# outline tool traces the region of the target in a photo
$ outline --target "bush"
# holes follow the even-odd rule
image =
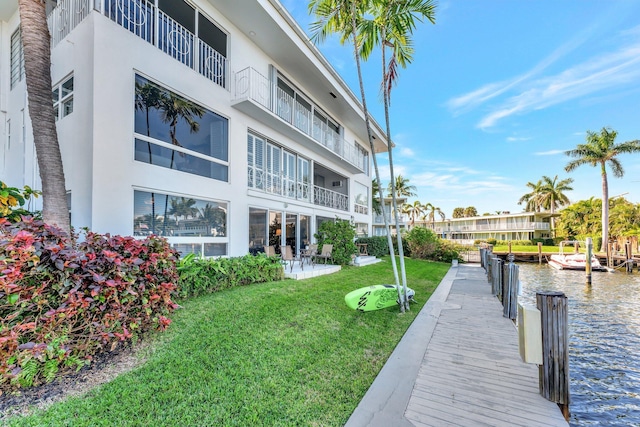
[[[36,198],[43,193],[38,190],[32,190],[29,186],[25,186],[23,190],[13,187],[8,187],[4,182],[0,181],[0,218],[5,218],[12,222],[19,222],[22,216],[34,216],[39,217],[40,213],[38,212],[31,212],[24,208],[25,203],[29,202],[32,197]]]
[[[70,238],[60,230],[28,217],[23,217],[21,222],[11,224],[7,219],[0,219],[0,294],[0,387],[25,387],[52,380],[60,369],[83,366],[98,351],[114,349],[118,344],[131,340],[152,329],[164,329],[171,323],[166,315],[178,306],[172,300],[177,284],[176,254],[164,239],[152,237],[142,240],[126,237],[103,235],[87,232],[85,241],[74,247]]]
[[[178,266],[179,277],[179,297],[184,298],[193,297],[234,287],[256,283],[279,280],[283,279],[284,271],[279,257],[268,257],[263,252],[256,255],[247,255],[242,257],[211,259],[198,258],[191,254],[181,259]]]
[[[386,255],[390,255],[387,238],[386,236],[376,236],[372,237],[360,238],[355,241],[358,243],[367,244],[367,251],[370,256],[381,257]]]
[[[459,253],[461,246],[455,243],[445,240],[440,239],[433,231],[424,227],[415,227],[405,235],[413,258],[426,259],[445,262],[450,262],[454,259],[459,259]]]
[[[490,238],[486,240],[487,243],[491,245],[496,245],[497,241],[495,238]]]
[[[406,235],[407,237],[407,232],[403,231],[402,234],[402,238],[403,252],[404,256],[411,257],[412,251],[411,253],[411,248],[407,240]],[[392,239],[394,248],[394,252],[397,256],[399,254],[397,236],[392,236]],[[425,227],[420,227],[423,228]]]
[[[357,254],[357,248],[354,242],[355,238],[355,227],[349,221],[337,219],[334,221],[326,221],[321,224],[315,236],[318,246],[318,251],[325,244],[333,244],[333,249],[332,254],[333,262],[340,265],[348,265],[351,261],[353,255]]]

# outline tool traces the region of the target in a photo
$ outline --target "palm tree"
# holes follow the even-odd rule
[[[420,201],[416,200],[411,204],[407,203],[403,205],[401,209],[401,213],[408,215],[410,219],[410,226],[413,226],[415,224],[415,220],[417,219],[424,213],[425,205],[422,205]]]
[[[518,204],[520,205],[524,203],[525,205],[525,212],[540,212],[541,206],[539,199],[540,195],[540,189],[542,186],[542,182],[540,179],[537,183],[529,182],[525,185],[531,189],[530,192],[525,194],[519,199]],[[499,215],[500,211],[497,212]]]
[[[369,7],[372,0],[310,0],[308,7],[310,13],[319,19],[311,24],[312,40],[316,42],[322,42],[328,35],[336,33],[340,35],[340,41],[343,45],[349,40],[353,43],[354,55],[357,71],[368,140],[372,156],[380,203],[384,202],[383,193],[372,134],[371,125],[365,94],[361,65],[360,46],[361,40],[358,36],[358,27],[363,15]],[[399,299],[402,299],[392,240],[390,230],[389,221],[383,208],[382,213],[384,221],[392,266],[396,286],[398,290]],[[391,146],[391,140],[387,138],[387,145]],[[404,311],[403,303],[400,311]]]
[[[435,3],[431,0],[373,0],[367,14],[371,19],[363,20],[359,29],[359,36],[362,40],[361,45],[361,56],[366,60],[376,46],[380,46],[381,50],[382,80],[381,84],[384,104],[390,173],[392,202],[395,215],[396,230],[400,228],[395,188],[389,112],[391,89],[398,81],[397,64],[404,68],[413,60],[413,47],[412,34],[417,22],[421,22],[423,17],[435,24]],[[406,297],[406,273],[404,265],[404,257],[401,233],[397,232],[397,238],[401,272],[404,292],[402,307],[408,309],[408,301]],[[392,54],[388,64],[386,58],[386,47],[392,48]]]
[[[24,56],[25,77],[27,90],[29,115],[33,125],[33,134],[38,163],[40,178],[42,183],[43,205],[42,215],[44,222],[58,227],[64,231],[70,234],[70,224],[63,164],[58,140],[54,113],[51,100],[52,87],[51,78],[51,65],[50,36],[48,28],[44,2],[37,0],[19,0],[20,27]]]
[[[615,177],[621,177],[625,174],[620,162],[617,157],[621,154],[628,153],[640,152],[640,140],[627,141],[619,144],[615,144],[615,139],[617,136],[617,131],[607,127],[603,127],[599,134],[592,131],[587,131],[586,144],[579,144],[575,149],[566,151],[565,154],[576,159],[569,162],[565,167],[566,172],[571,172],[581,165],[588,164],[595,167],[600,165],[602,181],[602,241],[601,252],[605,252],[609,236],[609,207],[608,184],[606,167],[608,163]]]
[[[203,108],[198,105],[179,96],[171,92],[161,95],[159,102],[159,108],[161,112],[163,122],[169,123],[169,132],[172,145],[182,147],[176,136],[178,124],[181,118],[188,124],[191,133],[195,133],[199,131],[199,123],[194,117],[202,118],[205,112]],[[172,151],[171,164],[170,168],[173,168],[174,156],[175,151]]]
[[[435,230],[435,220],[437,214],[443,221],[445,219],[445,215],[443,211],[438,207],[430,203],[425,204],[425,209],[427,212],[427,220],[431,221],[432,223],[432,230]]]
[[[395,185],[391,182],[389,183],[387,188],[388,194],[391,198],[395,194],[396,197],[411,197],[416,196],[416,187],[413,185],[409,185],[409,179],[405,178],[401,175],[398,175],[395,180]]]
[[[569,178],[558,181],[558,177],[557,175],[552,179],[547,176],[543,176],[541,180],[542,184],[539,191],[539,197],[540,205],[546,210],[550,210],[552,215],[551,220],[551,228],[555,229],[555,219],[554,216],[556,207],[560,207],[571,204],[568,198],[564,193],[566,191],[571,191],[574,189],[569,185],[573,182],[573,178]]]

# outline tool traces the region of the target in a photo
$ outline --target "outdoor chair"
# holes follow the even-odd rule
[[[268,256],[276,256],[275,247],[273,246],[269,246],[265,245],[264,248],[264,253]]]
[[[282,254],[282,261],[286,264],[288,262],[290,266],[290,271],[291,273],[295,262],[298,261],[300,262],[301,269],[303,269],[303,266],[302,261],[294,256],[291,246],[287,245],[288,246],[284,246],[284,251]]]
[[[316,258],[324,259],[324,264],[326,264],[328,259],[332,259],[332,255],[333,245],[331,244],[324,244],[322,247],[320,254],[317,254],[313,257]]]
[[[318,246],[317,244],[311,244],[305,253],[305,258],[308,258],[309,263],[313,266],[314,266],[314,258],[317,254]]]

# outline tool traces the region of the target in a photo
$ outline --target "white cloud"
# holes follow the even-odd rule
[[[548,150],[550,151],[539,152],[535,152],[534,155],[541,156],[547,156],[551,155],[564,154],[566,150]]]
[[[506,140],[508,142],[514,142],[527,141],[533,139],[530,137],[507,137]]]

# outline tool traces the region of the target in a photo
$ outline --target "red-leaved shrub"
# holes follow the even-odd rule
[[[24,216],[22,221],[12,224],[0,217],[0,388],[33,385],[52,380],[60,369],[74,367],[79,368],[90,361],[95,352],[114,349],[118,344],[152,329],[165,329],[171,322],[166,316],[178,306],[172,301],[178,280],[176,268],[177,255],[164,239],[153,236],[140,240],[129,237],[104,235],[88,232],[84,241],[76,245],[64,232],[38,221]]]

